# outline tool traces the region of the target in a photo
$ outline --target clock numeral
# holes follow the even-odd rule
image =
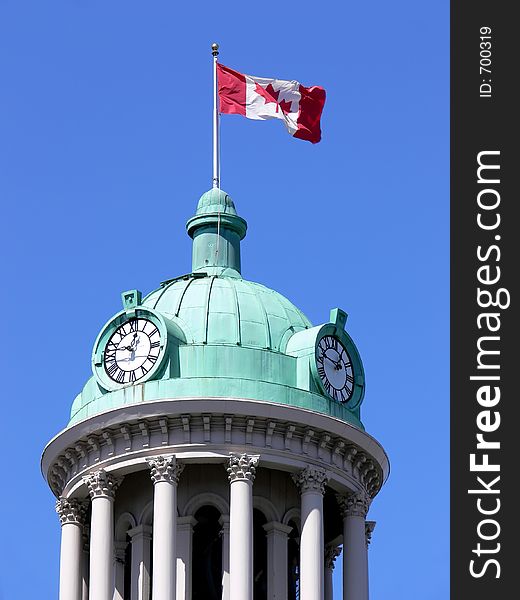
[[[320,376],[320,377],[325,378],[325,370],[323,365],[323,361],[322,360],[322,364],[318,365],[318,369],[317,369]]]
[[[341,401],[344,402],[347,400],[348,400],[349,396],[348,388],[343,388],[341,391]]]
[[[148,359],[152,364],[153,366],[157,360],[157,356],[152,355],[148,355]]]
[[[125,375],[125,371],[121,370],[120,370],[117,375],[116,377],[116,381],[120,383],[124,383]]]
[[[134,383],[136,380],[136,375],[135,371],[130,371],[129,376],[129,381],[130,383]]]
[[[354,379],[351,375],[347,374],[346,376],[346,380],[350,383],[352,384],[354,383]]]
[[[136,319],[134,319],[129,322],[130,328],[130,333],[133,332],[138,331],[138,320]]]
[[[109,365],[107,365],[107,370],[108,374],[112,376],[118,369],[117,362],[116,364],[115,360]]]
[[[160,347],[160,341],[156,341],[151,344],[150,348],[156,348]]]

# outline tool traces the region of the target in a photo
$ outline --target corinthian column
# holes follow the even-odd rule
[[[90,548],[90,567],[89,600],[112,600],[114,585],[114,524],[113,507],[115,492],[122,479],[116,478],[102,470],[101,470],[84,477],[92,502]]]
[[[368,600],[368,566],[367,543],[365,529],[365,519],[369,506],[367,497],[362,493],[355,493],[337,497],[343,515],[343,596],[344,600]]]
[[[66,499],[60,497],[56,503],[56,512],[58,513],[61,525],[60,579],[59,600],[82,600],[82,573],[83,551],[83,528],[85,521],[86,506],[84,502],[76,499]]]
[[[292,475],[293,480],[300,490],[301,496],[301,518],[302,528],[300,542],[300,600],[324,600],[324,542],[323,519],[323,497],[327,480],[326,471],[310,465],[298,473]]]
[[[253,600],[253,514],[252,487],[259,458],[258,456],[239,455],[231,454],[229,461],[228,471],[230,485],[230,600]]]
[[[333,571],[335,566],[335,562],[336,558],[340,555],[341,551],[340,547],[334,546],[328,546],[325,550],[325,586],[324,584],[325,591],[325,600],[333,600]]]
[[[176,588],[176,543],[177,521],[177,487],[179,478],[185,466],[177,463],[174,456],[159,456],[148,460],[151,470],[151,476],[154,486],[153,548],[152,596],[153,600],[175,600]]]

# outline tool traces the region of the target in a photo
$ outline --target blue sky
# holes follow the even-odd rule
[[[304,311],[314,324],[326,321],[331,307],[339,306],[349,313],[348,328],[363,357],[368,386],[361,416],[368,431],[385,446],[391,461],[391,477],[371,507],[370,518],[378,522],[370,549],[371,600],[436,600],[448,597],[449,527],[449,344],[449,94],[449,6],[447,2],[346,2],[277,4],[143,2],[115,0],[107,2],[0,0],[0,157],[2,324],[3,473],[0,599],[57,598],[60,530],[52,496],[39,472],[39,457],[46,442],[66,424],[70,405],[90,373],[90,350],[100,328],[120,307],[120,292],[135,287],[147,294],[163,280],[190,271],[190,241],[183,228],[201,194],[211,186],[211,42],[221,43],[221,62],[251,75],[300,80],[305,85],[321,85],[327,89],[322,142],[316,146],[290,137],[280,122],[253,122],[237,116],[222,117],[222,187],[231,195],[250,228],[243,244],[243,276],[280,291]],[[131,251],[122,252],[115,242],[139,239]]]

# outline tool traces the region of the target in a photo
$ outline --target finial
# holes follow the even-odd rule
[[[220,46],[216,43],[213,43],[211,47],[212,49],[212,54],[214,57],[218,56],[219,52],[218,53],[219,47]]]

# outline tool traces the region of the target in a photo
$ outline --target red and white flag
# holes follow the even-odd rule
[[[320,120],[326,96],[325,90],[321,87],[315,86],[309,88],[302,86],[299,82],[265,78],[246,75],[233,70],[217,62],[218,76],[218,92],[220,103],[220,112],[226,114],[239,114],[251,119],[259,120],[278,119],[283,120],[289,133],[294,137],[316,143],[321,140]]]

